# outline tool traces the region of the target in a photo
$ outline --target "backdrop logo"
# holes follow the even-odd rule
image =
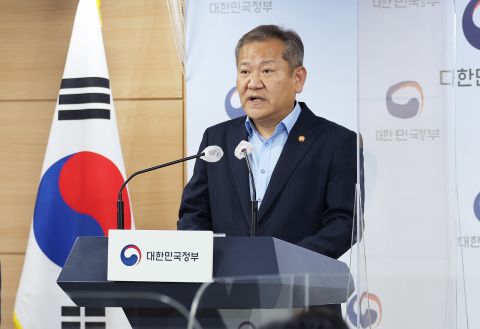
[[[382,317],[382,306],[379,297],[375,295],[370,293],[365,292],[361,295],[359,303],[357,300],[357,295],[354,295],[347,305],[347,315],[350,323],[356,326],[358,317],[359,317],[359,323],[361,328],[376,328],[380,324]]]
[[[132,266],[136,265],[140,262],[142,255],[141,251],[137,246],[133,244],[129,244],[124,247],[121,252],[120,255],[122,263],[127,266]]]
[[[465,9],[462,20],[462,24],[463,32],[467,41],[475,48],[480,50],[480,28],[475,25],[474,19],[474,15],[476,11],[480,6],[480,0],[471,0],[468,4]]]
[[[59,160],[49,167],[42,177],[38,191],[33,220],[33,228],[35,239],[43,253],[56,265],[63,267],[70,251],[75,241],[78,236],[107,236],[109,229],[116,228],[116,209],[115,205],[117,192],[123,181],[123,176],[113,162],[107,158],[99,154],[91,152],[79,152],[67,156]],[[125,195],[125,228],[131,228],[130,209],[127,192]]]
[[[245,115],[245,113],[243,109],[239,103],[239,99],[238,92],[235,86],[234,88],[230,89],[226,96],[225,101],[225,109],[228,116],[232,119]]]
[[[477,219],[480,221],[480,192],[476,197],[474,201],[474,213]]]
[[[386,97],[386,104],[388,112],[393,116],[399,118],[403,119],[407,119],[412,118],[420,114],[423,108],[423,104],[424,98],[423,91],[420,85],[415,81],[404,81],[396,84],[390,87],[387,92]],[[409,98],[407,102],[398,103],[393,100],[393,95],[401,92],[405,89],[409,89],[414,88],[419,95],[419,98]],[[406,98],[406,97],[402,97],[399,99]]]

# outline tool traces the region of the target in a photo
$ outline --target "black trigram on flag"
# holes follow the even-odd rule
[[[61,323],[61,329],[106,329],[105,314],[105,308],[100,308],[78,307],[74,306],[70,307],[66,306],[62,306],[61,311],[62,318]]]
[[[105,78],[95,77],[85,77],[83,78],[75,78],[63,79],[61,84],[58,103],[59,108],[58,113],[58,120],[74,120],[97,119],[110,119],[110,89],[109,80]]]

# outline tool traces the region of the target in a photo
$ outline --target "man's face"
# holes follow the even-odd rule
[[[287,61],[282,56],[284,49],[283,42],[277,39],[271,39],[261,42],[253,42],[245,44],[239,51],[237,67],[237,77],[236,84],[242,106],[248,116],[253,120],[256,125],[270,126],[278,124],[293,108],[295,98],[296,94],[302,91],[306,76],[306,71],[304,67],[299,67],[292,71]]]

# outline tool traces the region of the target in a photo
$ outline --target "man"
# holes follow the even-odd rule
[[[221,123],[205,130],[200,150],[209,145],[218,145],[225,151],[224,157],[217,164],[208,164],[202,161],[196,162],[193,176],[184,190],[179,214],[178,229],[189,230],[210,230],[230,236],[247,236],[250,231],[250,189],[248,171],[244,160],[240,161],[234,155],[234,150],[240,141],[247,140],[253,145],[253,152],[250,156],[259,205],[258,214],[258,235],[272,236],[337,259],[350,248],[356,176],[356,134],[336,124],[314,115],[305,104],[296,101],[296,94],[302,91],[307,75],[303,62],[304,49],[301,39],[295,32],[282,29],[274,25],[261,25],[245,34],[238,42],[235,50],[237,69],[237,88],[243,108],[248,116]]]

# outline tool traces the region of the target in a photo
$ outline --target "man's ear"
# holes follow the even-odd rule
[[[306,80],[307,72],[305,67],[303,66],[299,66],[301,67],[297,67],[294,71],[293,76],[295,87],[296,94],[302,92],[304,84]]]

